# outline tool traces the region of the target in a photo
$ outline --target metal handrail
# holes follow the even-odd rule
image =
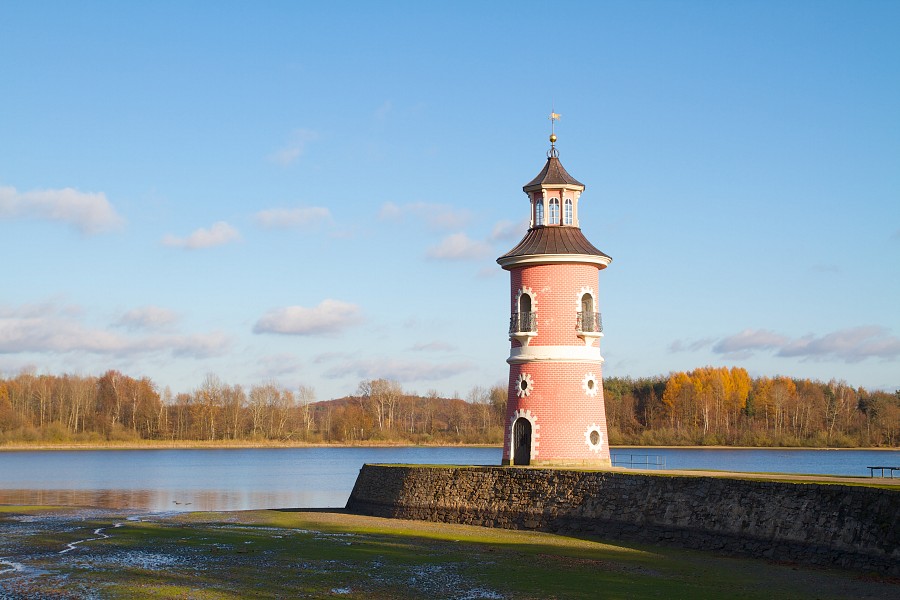
[[[509,331],[510,334],[522,332],[536,332],[537,326],[536,312],[514,312],[511,314]]]
[[[602,332],[602,327],[601,314],[598,312],[585,312],[579,311],[577,314],[576,331],[583,332],[593,332],[598,333]]]
[[[612,466],[626,467],[631,468],[653,468],[666,469],[666,464],[665,456],[660,455],[638,454],[611,454],[611,461]]]

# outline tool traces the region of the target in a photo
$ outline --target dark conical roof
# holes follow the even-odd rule
[[[548,159],[542,171],[531,181],[522,188],[526,191],[542,185],[575,185],[583,188],[585,186],[568,173],[559,160],[557,156],[551,155]]]
[[[586,256],[597,256],[611,261],[610,257],[598,249],[589,242],[578,227],[554,226],[539,226],[528,230],[525,236],[517,246],[499,258],[498,262],[508,258],[536,255],[562,255],[566,254]]]

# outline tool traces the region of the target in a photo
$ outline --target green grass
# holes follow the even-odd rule
[[[709,553],[532,532],[366,517],[335,511],[248,511],[228,513],[192,513],[127,522],[113,530],[116,519],[83,521],[73,517],[55,537],[51,531],[33,532],[13,540],[16,530],[4,531],[0,520],[0,538],[31,550],[29,559],[16,559],[47,572],[28,584],[43,586],[29,591],[36,597],[62,592],[77,596],[90,589],[107,598],[188,598],[207,599],[325,597],[391,599],[467,597],[609,599],[665,599],[764,598],[768,599],[886,597],[900,595],[900,586],[891,582],[861,581],[851,573],[774,564],[761,560],[727,558]],[[61,559],[58,551],[68,542],[93,536],[96,527],[106,527],[107,539],[85,542]],[[0,598],[11,584],[8,575],[0,575]]]

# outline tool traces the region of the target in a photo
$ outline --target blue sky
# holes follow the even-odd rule
[[[28,366],[40,372],[98,374],[112,367],[178,391],[193,390],[211,372],[229,383],[315,387],[319,400],[352,393],[361,379],[391,377],[410,391],[465,395],[473,385],[506,384],[509,275],[494,262],[525,233],[528,204],[520,188],[544,166],[551,106],[560,113],[558,149],[568,171],[588,186],[580,205],[581,226],[589,240],[614,259],[599,279],[606,376],[645,376],[709,365],[741,365],[753,374],[838,379],[869,388],[900,389],[900,4],[893,2],[264,2],[9,2],[0,5],[0,290],[0,373],[9,376]]]

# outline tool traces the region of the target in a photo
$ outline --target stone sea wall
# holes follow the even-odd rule
[[[655,474],[502,467],[445,467],[382,465],[365,465],[361,470],[346,509],[360,514],[516,529],[530,529],[569,534],[587,534],[605,538],[657,543],[742,555],[760,556],[776,560],[871,570],[900,577],[900,490],[854,486]]]

